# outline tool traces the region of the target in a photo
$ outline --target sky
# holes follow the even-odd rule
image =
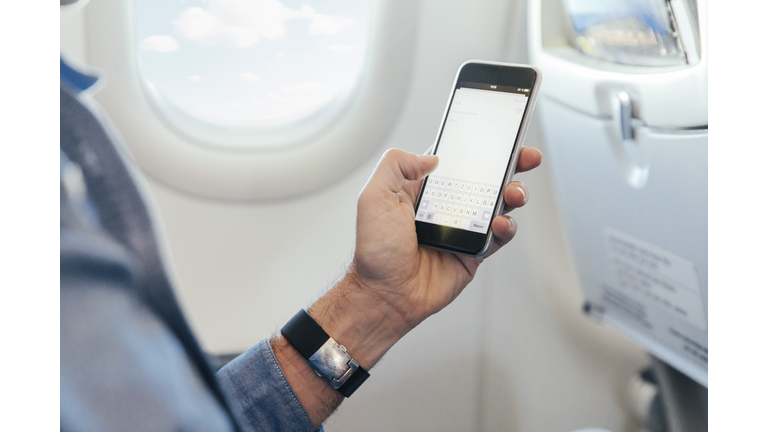
[[[271,0],[136,0],[137,43],[140,69],[143,76],[169,101],[192,116],[212,123],[224,125],[281,124],[318,109],[344,94],[356,82],[364,59],[368,27],[368,2],[357,0],[285,1]]]

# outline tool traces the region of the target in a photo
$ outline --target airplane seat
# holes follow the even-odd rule
[[[614,328],[651,354],[670,431],[705,430],[708,377],[708,231],[707,0],[689,0],[614,2],[596,2],[588,0],[529,0],[528,5],[528,46],[531,63],[542,69],[544,78],[539,108],[559,209],[583,295],[585,314]]]

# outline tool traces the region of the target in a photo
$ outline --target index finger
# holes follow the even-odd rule
[[[517,173],[521,172],[525,172],[533,169],[537,167],[541,164],[542,160],[542,153],[538,149],[531,147],[522,147],[516,168]]]

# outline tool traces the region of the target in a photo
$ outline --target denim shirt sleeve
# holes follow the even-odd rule
[[[309,416],[294,393],[282,371],[266,338],[230,362],[217,373],[217,377],[223,390],[229,399],[230,405],[240,419],[240,423],[248,431],[302,431],[313,432],[314,428]],[[322,425],[317,432],[323,432]]]

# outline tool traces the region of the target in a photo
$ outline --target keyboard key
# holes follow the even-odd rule
[[[484,186],[480,186],[479,189],[479,193],[481,194],[485,194],[486,188]]]
[[[460,223],[461,219],[461,218],[455,216],[451,218],[451,226],[458,227]]]
[[[416,220],[424,220],[425,216],[425,211],[422,210],[418,212],[416,216]]]
[[[430,210],[435,211],[439,211],[440,205],[440,203],[438,202],[433,202],[431,205]]]
[[[451,213],[452,211],[452,205],[448,204],[446,205],[445,206],[444,211],[447,213]],[[443,209],[440,210],[443,211]]]
[[[487,230],[488,224],[487,222],[477,221],[471,221],[469,225],[469,230],[485,233]]]
[[[470,225],[471,221],[470,220],[465,218],[466,219],[462,219],[460,224],[460,228],[464,229],[468,229]]]
[[[482,215],[482,220],[485,221],[489,221],[491,216],[491,212],[489,211],[484,211]]]
[[[425,216],[424,220],[428,222],[434,222],[435,218],[435,214],[431,212],[427,212]]]
[[[466,188],[467,184],[466,182],[461,182],[459,188],[459,190],[463,192],[467,190]]]
[[[420,207],[420,209],[425,209],[429,208],[429,200],[426,200],[422,199]]]
[[[439,211],[442,212],[446,211],[445,210],[446,204],[444,203],[440,203]]]
[[[451,216],[447,215],[441,215],[441,224],[446,225],[450,225],[451,223]]]

